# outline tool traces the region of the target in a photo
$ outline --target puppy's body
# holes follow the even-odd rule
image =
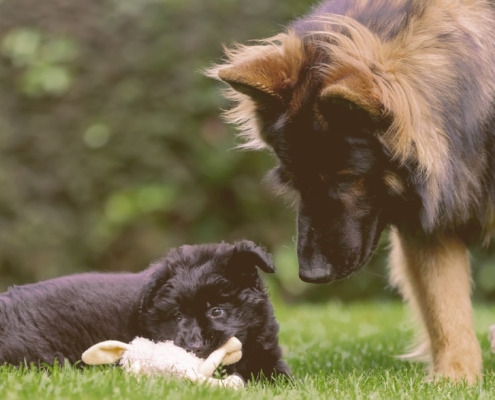
[[[16,365],[42,362],[50,364],[67,359],[72,363],[79,361],[83,352],[94,344],[106,340],[129,342],[137,335],[157,341],[168,340],[204,358],[234,335],[243,343],[243,356],[240,362],[228,367],[229,372],[238,374],[246,380],[276,374],[287,374],[289,369],[281,359],[281,352],[278,342],[278,326],[263,283],[257,272],[256,265],[266,272],[275,272],[268,254],[250,242],[244,241],[233,245],[225,244],[186,246],[171,250],[166,257],[142,272],[109,274],[91,273],[69,276],[13,288],[0,296],[0,365],[6,363]]]
[[[109,274],[89,273],[58,278],[34,284],[14,287],[0,296],[0,364],[7,363],[15,365],[31,362],[53,364],[55,359],[61,364],[66,358],[72,363],[79,361],[83,352],[92,345],[104,340],[112,339],[129,342],[140,333],[136,322],[143,288],[146,281],[147,272],[135,274]]]
[[[481,354],[472,325],[469,260],[466,246],[476,240],[487,243],[495,234],[495,32],[495,2],[481,0],[329,0],[316,7],[309,15],[294,22],[285,32],[250,46],[236,45],[226,51],[227,61],[210,69],[207,74],[232,86],[225,92],[237,105],[225,114],[228,121],[239,125],[247,144],[241,147],[256,149],[269,148],[277,157],[278,165],[271,175],[283,190],[294,193],[298,210],[298,252],[300,278],[308,282],[323,283],[346,277],[363,266],[371,256],[385,227],[392,226],[391,278],[422,319],[425,330],[420,355],[432,359],[431,374],[475,382],[481,370]]]

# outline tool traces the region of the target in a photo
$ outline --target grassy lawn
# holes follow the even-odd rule
[[[479,306],[475,310],[476,329],[483,348],[485,371],[483,381],[476,387],[455,386],[447,382],[433,383],[424,382],[424,367],[418,363],[410,363],[397,360],[394,356],[404,351],[412,336],[408,314],[402,305],[397,303],[373,303],[346,305],[330,303],[325,305],[276,306],[276,311],[281,327],[280,339],[285,351],[285,357],[294,372],[300,379],[294,384],[276,384],[271,386],[259,383],[239,392],[201,387],[185,382],[173,382],[155,378],[136,379],[125,374],[118,368],[97,368],[80,371],[69,368],[57,368],[50,372],[21,371],[6,367],[0,368],[0,399],[218,399],[342,399],[428,399],[433,398],[466,399],[495,399],[495,356],[490,353],[487,337],[488,326],[495,322],[495,307]]]

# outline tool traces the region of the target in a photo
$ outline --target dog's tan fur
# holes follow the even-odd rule
[[[224,95],[235,102],[235,107],[225,113],[226,121],[238,125],[246,142],[240,147],[248,149],[267,148],[257,120],[256,103],[243,87],[255,87],[283,103],[289,119],[297,110],[312,79],[323,81],[319,96],[346,99],[377,117],[390,120],[389,128],[378,138],[394,159],[403,164],[410,162],[416,163],[419,178],[424,184],[425,209],[421,218],[425,235],[437,231],[426,240],[417,241],[405,232],[394,231],[392,235],[391,280],[417,311],[425,327],[423,352],[431,352],[431,374],[474,383],[481,372],[481,354],[472,326],[469,259],[465,244],[452,233],[456,226],[469,222],[475,208],[485,214],[482,228],[487,243],[493,236],[495,229],[495,206],[483,194],[483,179],[489,159],[487,152],[481,152],[464,163],[452,149],[468,133],[447,131],[445,119],[445,104],[452,104],[467,95],[466,101],[476,101],[476,107],[471,108],[471,120],[485,120],[493,109],[495,94],[495,8],[484,0],[412,0],[417,11],[405,27],[397,28],[399,20],[390,19],[374,30],[356,21],[365,9],[374,7],[373,0],[353,0],[343,15],[332,14],[320,15],[314,21],[318,28],[301,37],[290,28],[285,32],[251,46],[237,44],[226,50],[226,61],[209,69],[207,75],[231,84]],[[397,174],[390,172],[382,178],[392,192],[400,195],[405,189],[405,184]],[[403,4],[406,0],[388,0],[390,7]],[[469,70],[458,67],[461,59]],[[461,86],[467,80],[470,86],[468,90]],[[438,40],[446,34],[451,40]],[[303,73],[313,78],[300,79]],[[390,34],[398,28],[399,34]]]

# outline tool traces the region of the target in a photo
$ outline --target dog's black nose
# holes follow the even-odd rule
[[[299,276],[302,281],[309,283],[329,283],[335,279],[335,268],[324,255],[311,249],[308,256],[306,249],[298,249],[299,272]]]
[[[310,269],[299,269],[299,276],[302,281],[309,283],[327,283],[333,280],[332,277],[332,270],[324,269],[315,267]]]

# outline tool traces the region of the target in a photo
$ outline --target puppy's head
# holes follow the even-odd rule
[[[269,255],[262,249],[249,241],[242,241],[233,245],[224,243],[192,246],[183,246],[170,251],[165,258],[153,266],[150,280],[144,289],[140,314],[140,324],[144,335],[156,341],[173,340],[175,344],[204,358],[234,335],[244,344],[248,340],[250,333],[266,323],[271,314],[267,309],[268,300],[263,282],[258,274],[257,267],[270,274],[276,271]]]

